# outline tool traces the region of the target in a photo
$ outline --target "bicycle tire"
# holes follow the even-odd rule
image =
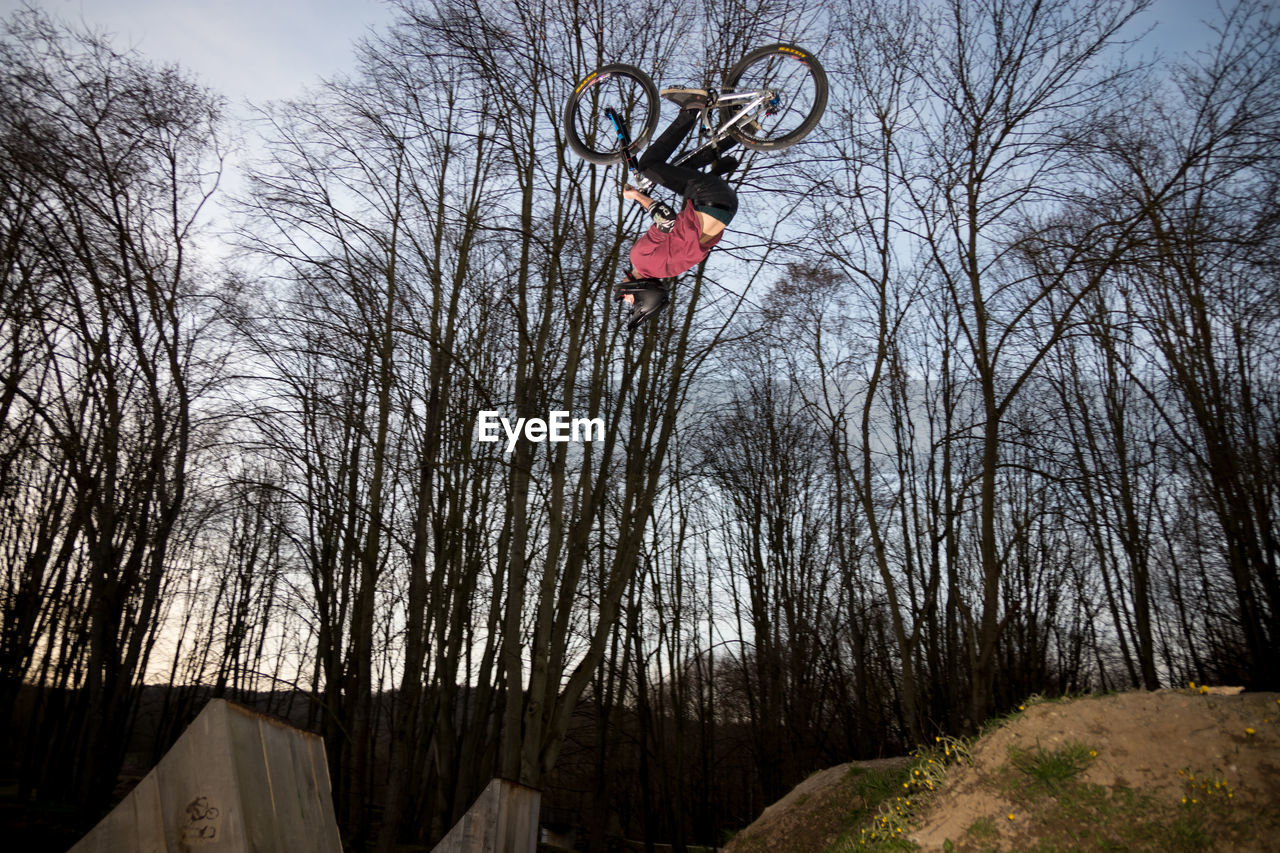
[[[628,155],[637,153],[647,142],[656,128],[659,118],[658,89],[649,75],[638,67],[622,63],[612,63],[595,70],[576,85],[564,108],[562,124],[568,146],[578,156],[591,163],[608,164],[624,161]],[[621,146],[613,126],[605,117],[604,107],[612,107],[628,119],[628,129],[632,134],[629,146]]]
[[[780,150],[796,144],[815,128],[825,110],[828,96],[828,82],[824,69],[813,54],[795,45],[780,43],[754,49],[736,63],[725,78],[725,88],[732,91],[742,82],[746,88],[778,88],[784,105],[781,114],[787,116],[795,112],[800,121],[793,127],[779,122],[768,122],[753,129],[741,126],[730,128],[730,134],[746,148],[764,151]]]

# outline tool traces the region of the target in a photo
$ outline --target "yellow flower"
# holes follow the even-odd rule
[[[1190,681],[1189,684],[1190,688],[1194,690],[1195,688],[1196,690],[1196,684],[1194,681]]]
[[[1020,711],[1024,711],[1025,709],[1025,705],[1019,705],[1019,709]]]
[[[1245,730],[1247,734],[1251,736],[1256,734],[1255,730],[1251,727],[1249,727]]]
[[[1089,754],[1091,758],[1092,757],[1097,757],[1097,753],[1098,754],[1096,750],[1090,750]]]
[[[1202,685],[1198,691],[1202,694],[1208,694],[1210,689],[1206,686]]]
[[[1010,821],[1014,821],[1015,820],[1015,816],[1012,812],[1007,815],[1007,819]]]

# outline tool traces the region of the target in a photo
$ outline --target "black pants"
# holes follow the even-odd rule
[[[641,176],[669,189],[692,201],[696,208],[713,208],[731,216],[737,210],[737,196],[730,186],[722,177],[701,173],[700,169],[711,164],[725,151],[737,143],[730,137],[700,152],[680,166],[668,165],[666,161],[696,125],[700,112],[695,109],[682,109],[674,121],[645,151],[636,164]]]

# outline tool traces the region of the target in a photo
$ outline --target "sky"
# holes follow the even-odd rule
[[[246,101],[258,103],[295,96],[320,79],[353,69],[356,38],[391,21],[393,12],[384,0],[24,0],[0,0],[0,16],[5,17],[25,5],[33,5],[64,21],[114,34],[113,44],[119,49],[132,47],[152,61],[182,65],[204,83],[238,105]]]
[[[100,28],[115,35],[117,48],[132,47],[154,61],[180,64],[229,100],[234,108],[248,100],[257,103],[298,95],[318,80],[352,69],[354,41],[372,28],[377,30],[390,21],[394,12],[385,0],[24,0],[65,21]],[[1155,42],[1174,53],[1204,44],[1207,32],[1200,19],[1216,15],[1213,0],[1156,0],[1144,19],[1156,23]],[[22,0],[0,0],[0,18],[25,4]]]

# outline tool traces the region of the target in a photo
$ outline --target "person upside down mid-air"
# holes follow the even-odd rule
[[[700,264],[719,240],[737,211],[737,195],[724,178],[739,164],[735,158],[722,156],[736,141],[730,138],[699,152],[679,167],[666,162],[697,123],[702,108],[708,103],[709,93],[702,89],[673,88],[662,90],[661,95],[677,104],[681,111],[668,128],[645,151],[635,165],[639,176],[678,193],[686,200],[678,213],[665,203],[657,201],[628,184],[623,197],[638,202],[652,216],[653,224],[630,250],[630,267],[625,281],[615,287],[615,299],[631,304],[631,318],[627,327],[633,329],[659,312],[669,299],[666,281]],[[711,166],[705,174],[700,169]]]

